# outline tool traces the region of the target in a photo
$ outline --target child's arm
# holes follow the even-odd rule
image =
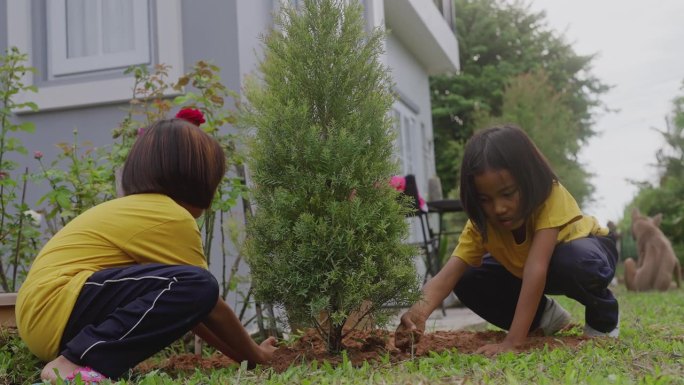
[[[204,321],[193,329],[195,333],[208,343],[237,362],[247,361],[250,367],[254,367],[257,364],[266,363],[270,361],[274,351],[276,350],[275,344],[276,342],[275,338],[271,337],[266,340],[260,345],[256,344],[249,335],[231,308],[219,297],[216,305]]]
[[[544,291],[548,268],[552,254],[556,244],[559,229],[555,228],[537,230],[534,236],[529,255],[524,266],[521,290],[510,329],[505,339],[501,343],[482,346],[477,352],[490,355],[512,350],[525,342]]]
[[[451,257],[445,266],[441,269],[437,275],[429,280],[423,288],[423,298],[415,304],[406,312],[402,315],[400,324],[395,335],[395,346],[401,349],[409,347],[412,340],[415,342],[424,330],[426,320],[430,315],[441,303],[454,288],[463,274],[469,267],[464,261],[457,257]]]

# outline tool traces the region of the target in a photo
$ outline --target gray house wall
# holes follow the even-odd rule
[[[236,29],[238,17],[237,12],[237,0],[195,0],[181,2],[182,7],[183,53],[184,64],[187,69],[200,60],[211,62],[221,68],[221,78],[224,85],[233,90],[238,90],[240,85],[239,60],[239,49],[238,34]]]
[[[7,11],[6,0],[0,0],[0,18],[3,22],[0,25],[0,52],[5,52],[7,48],[7,23],[5,22],[7,19]]]
[[[245,75],[252,74],[256,71],[258,64],[262,57],[261,38],[270,31],[273,25],[273,14],[276,8],[274,2],[279,0],[260,0],[258,1],[237,1],[237,27],[236,31],[238,40],[238,50],[233,53],[236,53],[239,59],[238,71],[240,75],[240,80],[244,82]]]

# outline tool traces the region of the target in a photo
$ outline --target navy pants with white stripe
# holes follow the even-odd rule
[[[617,260],[617,252],[614,241],[607,237],[597,237],[591,236],[557,245],[552,255],[548,269],[544,293],[552,295],[564,295],[577,301],[585,306],[585,322],[597,331],[609,332],[615,328],[618,323],[618,301],[607,287],[614,277]],[[462,303],[490,323],[506,330],[510,329],[522,286],[522,280],[509,272],[490,255],[486,255],[481,266],[468,269],[455,287],[454,292]],[[530,330],[537,328],[546,305],[547,298],[543,295]]]
[[[111,378],[118,378],[140,362],[169,345],[197,325],[209,314],[216,304],[219,292],[217,280],[206,270],[198,267],[154,264],[107,269],[94,273],[85,284],[80,293],[63,334],[60,346],[60,354],[76,364],[89,367]]]

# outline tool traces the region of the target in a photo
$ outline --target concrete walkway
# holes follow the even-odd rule
[[[486,321],[466,307],[462,306],[458,307],[445,308],[446,315],[443,314],[441,309],[435,310],[429,318],[426,324],[426,331],[447,330],[460,330],[464,329],[469,330],[484,330],[488,324]]]
[[[431,332],[439,330],[484,330],[488,323],[469,309],[463,306],[451,307],[445,309],[446,315],[443,314],[441,309],[436,309],[429,318],[426,324],[426,331]],[[399,313],[395,320],[391,321],[388,325],[388,329],[395,330],[399,322],[399,317],[408,309],[402,309]]]

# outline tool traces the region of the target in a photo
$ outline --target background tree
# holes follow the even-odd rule
[[[638,193],[630,204],[626,207],[620,226],[623,232],[629,233],[631,224],[631,211],[633,207],[637,207],[646,215],[652,216],[659,213],[663,213],[663,219],[660,227],[672,242],[676,253],[681,262],[684,263],[684,129],[684,95],[680,95],[673,100],[671,114],[665,118],[666,126],[665,130],[659,130],[665,141],[665,146],[656,153],[656,165],[659,171],[660,179],[656,184],[645,182],[635,182],[639,188]],[[682,88],[684,91],[684,81]]]
[[[408,233],[404,215],[408,211],[397,202],[397,194],[387,183],[398,167],[392,160],[392,121],[388,113],[393,103],[389,73],[379,60],[382,35],[379,31],[365,33],[361,6],[357,3],[348,6],[341,0],[305,0],[299,10],[288,6],[276,17],[276,27],[265,39],[264,59],[260,66],[262,81],[252,78],[246,87],[247,106],[244,123],[256,129],[251,155],[255,199],[258,209],[248,228],[247,252],[257,299],[285,307],[290,324],[314,326],[328,344],[328,351],[340,352],[344,324],[353,313],[357,321],[370,316],[381,323],[389,311],[387,304],[406,305],[418,299],[418,279],[413,262],[414,248],[401,242]]]
[[[548,75],[543,71],[519,75],[511,79],[504,90],[501,117],[493,117],[483,112],[475,121],[477,126],[482,127],[497,123],[515,122],[525,130],[547,158],[562,182],[579,202],[584,202],[588,201],[593,189],[589,181],[590,174],[585,171],[578,159],[580,126],[565,102],[564,95],[555,92],[549,81]]]
[[[460,51],[461,73],[431,78],[435,151],[438,173],[447,192],[456,187],[460,164],[460,144],[469,137],[477,127],[477,116],[483,111],[492,116],[502,116],[506,85],[516,76],[543,70],[548,78],[548,83],[555,92],[562,95],[560,102],[569,110],[576,127],[577,142],[582,143],[594,134],[592,127],[595,108],[601,106],[599,97],[610,88],[591,74],[592,55],[587,56],[577,55],[569,44],[559,35],[545,26],[545,12],[534,13],[522,0],[512,3],[501,0],[455,0],[457,15],[456,25]]]

